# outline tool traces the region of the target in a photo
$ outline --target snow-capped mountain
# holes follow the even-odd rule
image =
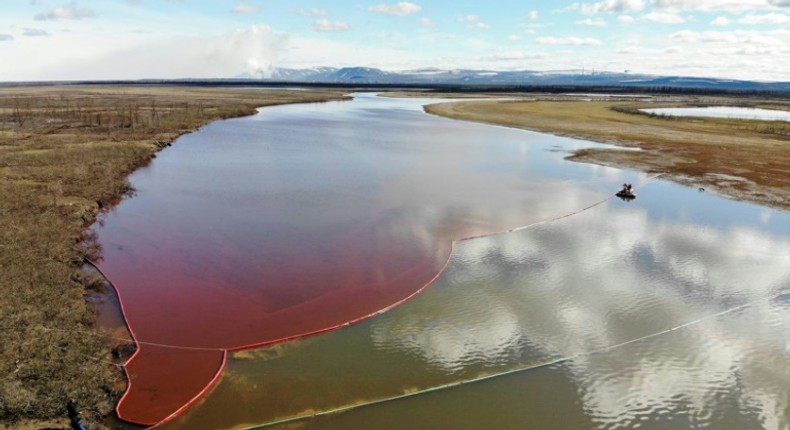
[[[274,68],[265,76],[242,76],[246,78],[276,82],[345,84],[437,85],[458,85],[557,86],[616,86],[639,87],[672,87],[741,90],[790,91],[790,82],[763,82],[726,79],[651,75],[643,74],[591,71],[587,70],[537,71],[524,70],[504,71],[465,69],[448,70],[435,68],[427,68],[395,72],[367,67],[317,67],[308,69]]]

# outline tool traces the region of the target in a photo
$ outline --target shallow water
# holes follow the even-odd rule
[[[790,218],[787,214],[723,199],[655,180],[639,190],[634,202],[611,200],[579,214],[514,233],[459,242],[443,275],[420,295],[382,315],[334,332],[233,354],[219,383],[203,401],[163,428],[231,428],[373,400],[528,367],[536,369],[306,422],[318,428],[410,427],[497,428],[598,428],[647,427],[782,428],[788,424],[790,369],[782,364],[790,354],[788,299],[770,299],[790,287]],[[137,336],[218,347],[268,335],[267,328],[245,313],[294,308],[306,323],[325,323],[324,316],[312,314],[326,306],[365,311],[384,302],[360,289],[344,290],[348,279],[358,283],[372,269],[374,285],[396,298],[413,290],[445,262],[450,240],[555,218],[608,198],[622,183],[645,179],[635,173],[562,160],[563,151],[594,145],[587,142],[424,115],[420,100],[394,100],[361,95],[353,102],[265,108],[258,116],[216,123],[181,139],[131,180],[139,192],[108,217],[99,233],[106,252],[102,267],[132,295],[140,294],[142,327]],[[169,371],[185,357],[156,355],[148,365]],[[414,261],[426,261],[426,271],[399,276]],[[167,391],[144,365],[133,370],[138,377],[148,371],[156,389]],[[698,323],[658,336],[651,335],[701,319]],[[308,313],[298,307],[307,300],[318,303]],[[214,306],[230,305],[218,319]],[[310,258],[327,259],[326,266],[310,262]],[[648,335],[645,340],[607,349]],[[336,301],[323,298],[339,290]],[[156,403],[158,396],[137,404]]]
[[[714,106],[708,107],[680,108],[663,108],[641,109],[641,111],[654,114],[662,115],[686,117],[707,117],[724,118],[745,119],[775,121],[790,121],[790,111],[785,111],[765,109],[737,107]]]
[[[528,151],[523,132],[456,122],[424,115],[418,101],[405,102],[362,96],[356,101],[265,109],[253,117],[214,123],[178,140],[174,150],[165,151],[150,165],[130,178],[138,194],[115,208],[97,227],[104,257],[99,267],[116,283],[132,331],[142,343],[127,367],[132,383],[118,410],[124,420],[151,425],[171,415],[211,383],[225,361],[225,351],[318,331],[370,315],[409,297],[437,276],[449,257],[451,239],[497,231],[571,210],[606,196],[612,185],[608,178],[580,192],[565,192],[576,187],[571,181],[551,181],[556,169],[542,161],[525,163]],[[577,168],[568,170],[589,179],[606,175],[606,168],[593,175]],[[566,163],[552,153],[553,164]]]
[[[225,377],[204,403],[164,428],[232,428],[386,397],[526,367],[538,368],[490,380],[306,421],[309,428],[665,428],[780,429],[788,426],[790,366],[784,365],[790,353],[790,293],[775,297],[790,288],[790,233],[786,217],[766,219],[756,207],[751,220],[723,219],[702,225],[697,220],[713,212],[743,209],[733,201],[652,212],[650,202],[662,195],[693,193],[661,182],[640,189],[640,198],[629,204],[617,200],[569,218],[511,234],[460,243],[445,274],[421,296],[373,320],[339,331],[286,345],[244,353],[231,360]],[[541,365],[572,356],[558,365]],[[689,324],[661,335],[650,335]]]

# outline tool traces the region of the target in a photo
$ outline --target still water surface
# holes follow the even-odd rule
[[[790,289],[790,218],[787,214],[719,198],[655,180],[638,190],[639,198],[629,203],[613,200],[571,217],[512,233],[458,243],[443,275],[423,293],[383,315],[337,331],[233,354],[219,383],[203,401],[163,428],[233,428],[377,399],[527,367],[534,370],[304,422],[309,428],[787,428],[790,411],[790,296],[780,294]],[[593,145],[588,142],[427,116],[420,107],[426,100],[391,100],[360,94],[354,102],[265,108],[257,116],[215,123],[183,138],[132,179],[139,195],[121,204],[105,221],[100,237],[105,245],[105,270],[129,264],[109,261],[137,257],[142,249],[183,268],[164,280],[211,279],[194,291],[198,296],[221,280],[202,314],[200,297],[184,298],[165,282],[145,289],[151,322],[150,335],[169,330],[172,340],[221,345],[225,336],[245,340],[267,335],[265,328],[231,316],[251,298],[264,296],[281,309],[297,308],[316,290],[330,292],[372,267],[378,271],[373,285],[407,294],[444,263],[450,240],[474,234],[489,233],[566,214],[606,198],[624,182],[638,182],[644,178],[631,172],[563,161],[564,151]],[[315,299],[320,306],[336,307],[345,302],[380,305],[370,298],[354,301],[365,290],[355,289],[338,300]],[[399,270],[424,261],[427,271],[401,278]],[[211,304],[235,306],[213,319]],[[293,279],[314,280],[304,285],[288,284],[283,271]],[[190,319],[184,328],[170,327],[172,319]],[[198,303],[197,314],[177,305]],[[286,284],[259,282],[268,275]],[[328,269],[308,260],[325,258]],[[323,322],[308,311],[303,319]],[[222,298],[223,293],[237,296],[238,302]],[[116,269],[124,280],[133,272]],[[190,314],[167,319],[167,312]],[[266,310],[258,300],[249,307]],[[321,282],[328,273],[339,279]]]
[[[681,108],[663,108],[641,109],[641,111],[654,114],[663,115],[685,117],[707,117],[724,118],[745,119],[775,121],[790,121],[790,111],[785,111],[766,109],[738,107],[716,106],[711,106],[707,107]]]

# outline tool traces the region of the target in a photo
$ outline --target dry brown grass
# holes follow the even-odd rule
[[[111,364],[119,353],[100,336],[82,335],[78,332],[94,330],[95,316],[84,298],[92,283],[81,271],[84,258],[101,252],[86,230],[99,212],[131,190],[125,178],[178,136],[213,120],[250,114],[259,106],[299,102],[313,102],[344,98],[338,91],[273,91],[265,90],[147,87],[69,87],[0,88],[0,226],[0,347],[0,424],[15,424],[22,420],[64,417],[68,399],[75,399],[87,421],[94,421],[111,412],[123,385],[122,374]]]
[[[704,118],[667,118],[632,113],[645,102],[631,103],[604,101],[537,101],[481,101],[437,104],[425,107],[427,112],[453,118],[490,123],[575,137],[623,146],[638,147],[644,151],[624,151],[608,149],[590,149],[580,151],[568,158],[575,160],[655,172],[669,172],[671,178],[679,182],[707,186],[733,198],[748,200],[786,210],[790,209],[790,123]],[[684,102],[675,96],[672,104],[715,104],[789,107],[790,103],[775,100],[769,101],[709,98],[704,100],[695,99]]]

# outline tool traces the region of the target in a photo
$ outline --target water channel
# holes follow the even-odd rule
[[[681,428],[782,429],[790,423],[790,215],[656,180],[645,182],[631,203],[609,198],[623,182],[643,183],[644,174],[563,160],[567,152],[596,144],[532,132],[450,120],[424,114],[422,105],[439,100],[402,100],[357,93],[355,101],[269,107],[250,117],[217,122],[183,137],[130,179],[138,193],[109,212],[97,229],[105,253],[100,266],[119,288],[127,319],[138,340],[162,345],[144,345],[127,370],[133,385],[120,410],[129,421],[150,424],[180,413],[162,429],[242,428],[412,393],[410,397],[301,421],[307,428]],[[369,315],[407,298],[401,305],[338,330],[225,354],[228,350],[319,330]],[[533,225],[520,231],[457,242],[461,238]],[[435,391],[431,388],[489,377],[485,380]],[[198,395],[200,400],[184,411],[177,410]],[[202,397],[200,392],[213,381],[217,384]]]

